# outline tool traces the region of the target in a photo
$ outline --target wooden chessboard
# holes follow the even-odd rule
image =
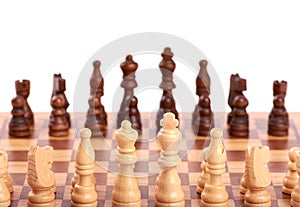
[[[70,182],[75,170],[75,155],[79,141],[76,128],[80,128],[85,119],[83,114],[78,122],[73,123],[69,136],[60,138],[49,137],[48,132],[48,127],[49,113],[35,113],[35,124],[30,138],[13,138],[8,135],[8,125],[11,115],[8,113],[0,113],[0,120],[1,132],[0,147],[6,149],[8,153],[9,163],[9,170],[14,182],[14,192],[12,196],[12,206],[27,206],[27,196],[30,189],[26,181],[27,161],[27,156],[28,150],[31,145],[37,145],[41,146],[50,145],[54,148],[54,162],[52,168],[56,176],[57,193],[56,194],[56,206],[70,206]],[[300,146],[299,128],[300,120],[299,113],[290,113],[290,128],[288,137],[276,137],[268,136],[266,132],[268,113],[250,113],[250,138],[244,139],[230,138],[225,127],[224,132],[224,145],[227,151],[227,170],[223,177],[229,196],[229,206],[243,206],[243,201],[239,191],[239,183],[244,171],[245,148],[249,145],[266,145],[270,147],[270,162],[268,166],[272,177],[272,185],[267,189],[271,194],[272,206],[289,206],[290,196],[281,192],[283,178],[287,172],[288,150],[294,146]],[[208,144],[205,137],[194,137],[191,128],[191,114],[189,115],[181,116],[180,127],[183,137],[183,142],[179,151],[183,161],[178,166],[178,171],[182,181],[182,186],[185,192],[186,206],[200,206],[200,195],[196,193],[197,180],[200,174],[200,164],[199,160],[202,148]],[[159,150],[155,138],[155,131],[149,129],[155,128],[155,119],[151,121],[153,117],[149,114],[142,112],[143,127],[146,128],[143,135],[136,144],[137,152],[139,160],[135,168],[138,178],[139,185],[142,193],[142,206],[154,206],[155,182],[158,170],[157,160],[159,156]],[[117,165],[114,159],[116,149],[116,145],[112,138],[115,126],[113,123],[115,119],[115,114],[108,113],[109,127],[107,138],[94,138],[92,141],[95,151],[96,157],[95,176],[97,180],[98,206],[111,206],[111,194],[114,186],[115,174],[117,170]]]

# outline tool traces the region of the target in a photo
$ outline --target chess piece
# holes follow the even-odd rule
[[[246,171],[247,165],[246,167],[246,163],[245,161],[245,166],[244,173],[240,181],[240,193],[244,195],[248,190],[247,181],[246,183],[245,177]],[[246,149],[245,151],[245,159],[246,161],[249,157],[248,151]]]
[[[296,154],[299,150],[300,152],[300,147],[292,147],[289,151],[289,162],[287,168],[288,166],[288,171],[286,175],[283,180],[282,192],[287,194],[291,194],[298,181],[299,177],[297,173],[296,160]]]
[[[103,91],[104,84],[104,80],[101,74],[100,69],[101,62],[99,61],[94,61],[93,65],[94,67],[93,72],[90,79],[90,90],[89,107],[85,124],[85,127],[91,129],[92,133],[92,137],[105,137],[107,133],[107,115],[105,111],[105,109],[101,102],[101,98],[104,94],[104,89]]]
[[[30,125],[34,125],[34,116],[30,106],[29,105],[27,100],[30,94],[30,81],[28,80],[24,80],[20,82],[18,79],[15,83],[16,95],[19,95],[23,97],[25,101],[24,107],[25,113],[24,117],[28,120],[29,124]]]
[[[67,136],[69,133],[69,124],[67,120],[65,108],[65,100],[62,95],[63,94],[53,95],[51,102],[52,109],[50,118],[49,127],[49,135],[51,136],[60,137]]]
[[[52,101],[53,96],[61,94],[61,96],[64,100],[64,108],[66,112],[65,115],[70,129],[71,125],[71,122],[70,115],[67,111],[68,106],[69,108],[69,103],[65,94],[66,88],[66,83],[65,79],[63,79],[60,73],[58,74],[54,74],[53,77],[53,89],[50,102]]]
[[[222,129],[217,128],[213,128],[210,132],[211,140],[209,146],[204,149],[201,156],[201,160],[207,160],[207,171],[210,175],[209,181],[205,183],[203,191],[201,194],[201,206],[204,207],[218,206],[219,207],[228,206],[228,194],[225,187],[224,183],[222,181],[222,176],[225,172],[226,162],[226,152],[223,145],[222,141],[223,137],[223,133]]]
[[[157,140],[161,147],[161,154],[158,162],[162,171],[159,175],[156,180],[155,199],[155,206],[164,207],[170,206],[183,207],[185,206],[184,193],[181,186],[181,181],[177,171],[177,166],[181,160],[178,154],[178,146],[182,138],[181,132],[178,129],[178,121],[173,113],[169,112],[164,114],[163,118],[160,123],[162,128],[160,130],[157,135]]]
[[[199,62],[200,68],[199,73],[196,78],[196,96],[197,94],[199,98],[198,105],[197,103],[193,112],[192,121],[192,125],[195,130],[198,130],[200,122],[199,110],[200,104],[200,99],[202,95],[207,95],[207,97],[210,93],[210,83],[211,83],[209,75],[207,71],[207,64],[208,64],[206,60],[202,60]]]
[[[25,113],[26,113],[24,109],[25,101],[23,97],[21,96],[15,96],[17,97],[13,98],[11,103],[12,103],[13,108],[11,112],[12,116],[13,115],[9,123],[9,135],[13,137],[28,137],[30,134],[30,129],[28,121],[25,117]]]
[[[207,171],[207,162],[205,161],[204,160],[201,164],[201,168],[202,172],[198,180],[197,191],[197,193],[202,193],[205,185],[209,180],[210,179],[210,175]]]
[[[208,136],[211,129],[214,126],[213,113],[211,109],[211,103],[208,94],[202,94],[199,100],[199,106],[198,110],[199,114],[199,123],[194,127],[198,126],[198,128],[196,128],[195,134],[197,134],[199,136]]]
[[[3,176],[3,180],[7,187],[9,192],[12,193],[13,193],[13,181],[11,176],[8,171],[8,155],[5,149],[0,149],[0,156],[4,155],[2,156],[4,156],[4,160],[6,165],[6,171],[4,175]]]
[[[230,123],[229,129],[229,133],[231,136],[240,137],[248,137],[249,133],[249,118],[246,108],[248,105],[248,101],[245,96],[241,95],[237,95],[234,100],[234,107],[232,111],[232,117]]]
[[[230,78],[230,89],[228,99],[228,105],[230,106],[231,110],[231,111],[228,115],[227,124],[230,124],[231,120],[233,116],[233,109],[235,104],[235,100],[236,96],[240,95],[244,96],[243,93],[243,91],[247,90],[246,81],[246,79],[243,79],[239,77],[239,74],[232,74]]]
[[[94,174],[94,166],[95,154],[93,149],[91,143],[90,139],[92,134],[91,130],[87,128],[83,128],[85,129],[80,130],[80,144],[76,153],[76,158],[75,173],[78,175],[77,182],[74,186],[71,195],[71,206],[81,207],[82,206],[96,207],[98,203],[97,199],[97,195],[95,187]]]
[[[176,65],[172,58],[173,54],[170,48],[166,47],[161,55],[162,57],[163,58],[159,64],[159,67],[162,74],[162,81],[159,86],[163,91],[162,97],[160,103],[160,107],[157,113],[156,124],[157,128],[157,132],[160,128],[160,121],[163,117],[164,114],[168,112],[172,112],[175,116],[176,119],[179,120],[178,113],[176,109],[176,105],[175,100],[173,96],[172,91],[176,86],[173,81],[173,73],[175,69]]]
[[[28,163],[27,178],[27,182],[31,188],[31,190],[28,195],[28,200],[27,207],[55,207],[55,193],[56,189],[55,180],[55,174],[51,169],[53,161],[53,148],[50,146],[41,147],[37,146],[33,146],[29,149],[28,156]]]
[[[293,190],[292,189],[291,198],[290,205],[293,207],[299,207],[300,205],[300,179],[298,179],[298,181]],[[295,155],[296,165],[296,170],[299,178],[300,174],[300,151],[296,151]]]
[[[137,206],[137,207],[141,206],[141,194],[136,177],[133,170],[136,162],[137,162],[136,150],[134,146],[137,139],[138,135],[137,131],[132,128],[130,121],[124,120],[121,124],[121,128],[116,131],[114,137],[118,144],[118,150],[116,160],[119,165],[119,172],[115,181],[115,185],[112,194],[112,206],[117,207],[133,206]]]
[[[136,130],[137,130],[138,134],[141,134],[142,130],[142,125],[141,120],[140,113],[137,106],[138,106],[138,99],[134,96],[133,96],[130,102],[129,107],[129,115],[130,121],[132,124],[132,128]]]
[[[11,196],[6,184],[5,185],[4,178],[5,174],[6,176],[7,168],[6,159],[7,159],[4,153],[0,153],[0,206],[4,206],[5,207],[10,206],[11,201],[10,203]]]
[[[250,146],[245,150],[248,155],[246,161],[245,179],[248,190],[245,195],[244,205],[245,207],[260,206],[267,206],[265,207],[271,206],[271,198],[270,193],[265,190],[271,183],[271,177],[267,165],[266,165],[269,161],[269,147],[265,146],[257,147],[259,146]]]
[[[120,128],[123,120],[130,120],[129,111],[130,101],[131,103],[133,96],[134,98],[134,88],[138,87],[137,86],[137,83],[135,79],[135,73],[138,67],[138,65],[133,59],[131,55],[127,55],[125,61],[120,64],[123,74],[123,79],[121,83],[121,87],[124,88],[124,94],[117,117],[117,128]]]
[[[286,136],[288,135],[289,123],[289,119],[288,114],[285,107],[285,99],[287,87],[287,82],[283,81],[282,82],[274,81],[273,84],[273,93],[274,97],[273,102],[273,106],[272,110],[269,115],[268,124],[268,134],[274,136]]]

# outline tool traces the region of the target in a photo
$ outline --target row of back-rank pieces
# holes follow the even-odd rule
[[[140,134],[142,133],[142,126],[140,114],[138,107],[138,100],[134,95],[133,89],[138,86],[134,75],[139,65],[133,59],[131,55],[127,55],[125,61],[120,64],[123,74],[123,80],[120,86],[124,88],[124,95],[117,118],[117,129],[123,120],[130,120],[134,129]],[[239,137],[248,137],[249,133],[249,118],[246,109],[248,105],[248,101],[242,92],[246,90],[246,79],[240,78],[238,74],[232,74],[230,78],[230,88],[228,101],[231,111],[228,116],[229,135]],[[210,78],[207,69],[207,61],[202,59],[199,63],[200,67],[199,73],[196,78],[196,93],[199,97],[199,100],[195,107],[193,114],[192,121],[195,134],[199,136],[208,136],[210,129],[214,127],[213,113],[211,109],[210,92]],[[89,105],[86,118],[85,127],[90,128],[94,137],[105,137],[107,133],[107,115],[101,101],[103,94],[104,80],[100,71],[100,61],[93,62],[93,71],[90,80],[90,97],[88,101]],[[9,124],[9,135],[15,137],[27,137],[30,133],[29,126],[34,124],[34,117],[30,107],[27,101],[30,91],[30,80],[15,81],[17,97],[12,100],[13,111],[11,112],[13,116]],[[51,98],[51,105],[53,109],[51,113],[49,125],[49,135],[59,137],[68,135],[68,129],[71,127],[70,116],[67,110],[69,103],[64,93],[66,89],[65,81],[60,74],[54,74],[53,81],[53,90]],[[178,120],[178,113],[176,109],[175,99],[172,94],[172,89],[176,87],[173,81],[173,75],[176,65],[172,58],[173,54],[170,48],[165,48],[161,55],[162,57],[159,67],[162,73],[162,81],[160,85],[163,91],[156,120],[156,128],[160,128],[159,122],[165,112],[173,112]],[[287,85],[287,81],[273,81],[273,93],[274,97],[272,110],[268,118],[268,134],[276,136],[285,136],[288,134],[289,122],[288,114],[285,108],[284,100],[286,95]]]

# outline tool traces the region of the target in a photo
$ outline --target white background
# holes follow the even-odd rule
[[[222,83],[226,99],[228,94],[229,80],[230,74],[237,73],[242,77],[247,79],[248,89],[245,94],[249,101],[248,111],[270,111],[272,107],[272,80],[288,80],[288,90],[286,100],[286,107],[288,111],[300,111],[300,82],[297,74],[300,69],[300,8],[297,1],[251,1],[241,3],[245,1],[185,1],[152,1],[109,1],[109,3],[100,3],[100,1],[85,1],[81,4],[76,1],[53,1],[46,3],[39,1],[13,1],[0,4],[0,111],[11,111],[11,99],[15,96],[14,81],[20,79],[29,79],[31,83],[31,94],[28,100],[34,112],[52,110],[49,104],[52,87],[52,78],[54,73],[61,73],[67,82],[67,96],[72,107],[74,88],[80,72],[89,58],[103,46],[118,38],[135,33],[146,32],[160,32],[172,34],[187,40],[200,49],[217,72]],[[139,106],[142,111],[158,107],[160,95],[150,101],[143,101]],[[112,83],[119,86],[121,78],[121,72],[116,68],[118,76],[115,80],[106,80],[107,84]],[[110,112],[109,99],[104,97],[104,103]],[[108,98],[109,90],[106,86],[105,93]],[[193,76],[191,83],[195,81]]]

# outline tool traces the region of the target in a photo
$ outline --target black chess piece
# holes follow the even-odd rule
[[[98,61],[94,61],[93,66],[94,67],[93,72],[90,79],[90,89],[89,108],[87,114],[85,125],[85,127],[91,129],[92,133],[92,137],[105,137],[107,133],[107,114],[103,105],[102,106],[101,98],[104,94],[104,80],[100,71],[100,68],[101,62],[97,60]]]
[[[135,73],[138,67],[138,65],[133,59],[131,55],[127,55],[125,61],[120,64],[121,69],[123,73],[123,79],[121,83],[121,87],[124,88],[124,94],[117,117],[117,128],[120,128],[123,120],[129,120],[130,122],[129,111],[129,106],[132,99],[134,95],[134,88],[138,87],[137,86],[137,83],[135,79]]]
[[[199,125],[195,125],[198,126],[198,127],[195,132],[198,136],[208,136],[210,131],[214,126],[213,113],[211,109],[211,102],[209,97],[207,93],[205,93],[200,96],[199,105]]]
[[[199,72],[196,78],[196,94],[197,94],[199,98],[198,105],[197,103],[193,112],[192,119],[192,126],[196,133],[197,134],[200,122],[200,117],[199,112],[200,108],[200,99],[201,95],[209,95],[210,93],[210,79],[209,75],[207,71],[207,64],[208,64],[206,60],[202,60],[199,62],[200,68]]]
[[[61,96],[64,100],[64,106],[66,113],[66,115],[65,115],[70,129],[71,125],[71,120],[70,115],[67,111],[68,106],[69,108],[69,103],[67,98],[65,94],[66,88],[66,80],[62,78],[61,74],[60,73],[58,74],[54,74],[53,77],[53,89],[50,102],[52,101],[52,98],[53,96],[61,94]]]
[[[249,135],[249,116],[246,110],[246,108],[248,105],[248,101],[244,95],[237,95],[234,100],[234,107],[232,111],[232,117],[230,123],[229,133],[231,136],[238,137],[248,137]]]
[[[159,64],[159,67],[162,74],[162,81],[159,87],[164,90],[163,91],[162,97],[160,103],[160,108],[157,113],[156,124],[157,128],[157,132],[160,128],[160,121],[163,117],[164,113],[168,112],[172,112],[175,116],[178,121],[179,121],[178,113],[176,109],[176,103],[172,93],[172,88],[173,90],[176,86],[173,81],[173,73],[176,67],[176,65],[172,58],[173,54],[170,48],[166,47],[162,53],[161,55],[163,59],[161,61]]]
[[[135,96],[131,99],[129,107],[129,116],[131,124],[133,129],[137,130],[138,134],[140,135],[142,132],[142,125],[141,120],[140,113],[137,106],[138,106],[138,100]]]
[[[21,96],[16,96],[16,97],[12,99],[12,106],[13,108],[11,112],[12,116],[12,117],[9,123],[9,135],[13,137],[29,137],[30,135],[30,126],[28,121],[25,117],[25,114],[26,112],[24,108],[26,100]]]
[[[246,79],[243,79],[239,77],[239,74],[232,74],[230,78],[230,89],[228,99],[228,105],[230,106],[231,110],[231,111],[228,115],[227,124],[230,124],[231,120],[233,116],[234,101],[236,96],[241,95],[243,95],[243,91],[247,90],[247,88]]]
[[[65,100],[62,94],[57,94],[59,95],[54,95],[51,100],[52,111],[51,112],[49,124],[49,134],[50,136],[59,137],[63,137],[68,135],[69,133],[69,125],[66,114],[65,105]]]
[[[285,99],[287,87],[287,82],[285,81],[274,81],[273,84],[273,93],[274,97],[273,102],[273,107],[269,115],[268,124],[268,134],[274,136],[286,136],[288,135],[289,125],[289,117],[287,111],[285,107]]]
[[[34,115],[29,104],[27,100],[30,94],[30,81],[28,80],[24,80],[20,81],[18,79],[15,83],[16,95],[21,96],[24,98],[25,102],[24,108],[25,112],[25,117],[28,121],[30,126],[31,125],[34,125]]]

